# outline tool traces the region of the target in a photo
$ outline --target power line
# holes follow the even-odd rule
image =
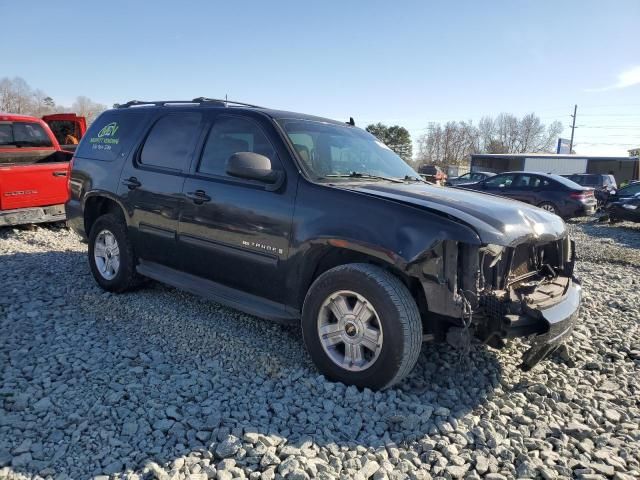
[[[611,114],[603,113],[594,113],[590,114],[589,113],[585,114],[581,114],[584,116],[597,116],[618,117],[636,117],[640,118],[640,114],[636,113],[609,113]]]
[[[595,126],[583,125],[576,125],[576,128],[600,129],[640,129],[640,126],[620,125],[599,125]],[[570,129],[570,126],[565,127]]]

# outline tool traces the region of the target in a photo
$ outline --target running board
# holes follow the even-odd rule
[[[188,292],[208,299],[251,315],[286,324],[298,323],[300,319],[299,315],[286,308],[283,304],[270,301],[257,296],[246,293],[197,276],[174,269],[157,263],[141,260],[136,269],[139,274]]]

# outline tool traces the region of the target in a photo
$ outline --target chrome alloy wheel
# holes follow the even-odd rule
[[[120,267],[120,255],[118,243],[113,233],[108,230],[101,230],[96,237],[94,247],[94,258],[95,264],[101,276],[107,280],[112,280],[117,274]]]
[[[383,341],[382,325],[377,313],[369,301],[361,295],[352,291],[343,290],[331,294],[322,304],[319,311],[317,322],[318,333],[323,350],[335,364],[346,370],[356,372],[365,370],[375,363],[382,349]]]

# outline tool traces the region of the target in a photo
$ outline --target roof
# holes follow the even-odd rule
[[[224,110],[261,112],[274,119],[279,120],[291,119],[300,120],[305,120],[340,125],[344,125],[349,123],[326,118],[301,113],[268,108],[227,100],[209,99],[202,97],[191,100],[179,101],[137,101],[135,100],[116,106],[115,110],[127,110],[131,111],[150,108],[173,108],[177,109],[198,107],[207,109]]]
[[[493,158],[498,159],[502,158],[507,159],[541,158],[552,158],[556,159],[581,160],[587,159],[594,160],[612,160],[616,161],[637,160],[639,157],[617,156],[595,156],[589,155],[567,154],[535,153],[520,153],[516,154],[471,154],[471,158],[484,158],[489,159]]]

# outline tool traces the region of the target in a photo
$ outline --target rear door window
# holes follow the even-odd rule
[[[187,170],[189,165],[201,126],[202,114],[195,112],[167,114],[156,121],[147,137],[139,157],[139,162],[144,165],[173,170]]]

